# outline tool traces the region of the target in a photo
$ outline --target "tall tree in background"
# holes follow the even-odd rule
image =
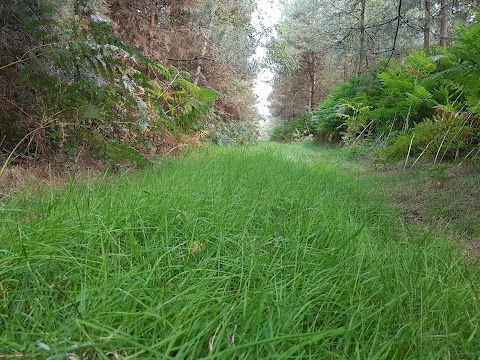
[[[428,48],[435,42],[447,48],[453,27],[471,20],[478,3],[474,0],[461,1],[437,0],[393,0],[389,1],[375,0],[335,0],[313,1],[292,0],[284,3],[283,20],[278,27],[278,37],[270,44],[270,59],[278,73],[271,98],[273,103],[278,109],[276,113],[285,119],[294,114],[299,115],[299,103],[306,109],[310,109],[321,96],[318,95],[320,79],[326,95],[331,84],[340,80],[347,81],[350,77],[377,70],[380,59],[391,58],[400,59],[414,49]],[[295,97],[296,103],[289,107],[283,105],[279,98],[289,100]],[[285,83],[288,76],[296,86],[290,86]],[[296,93],[288,95],[289,89],[295,89]],[[316,76],[310,76],[314,67]]]
[[[252,93],[255,70],[249,62],[249,57],[253,54],[255,46],[254,31],[250,22],[256,3],[252,0],[181,0],[173,2],[166,0],[110,0],[111,4],[110,15],[118,25],[117,32],[122,39],[134,45],[159,62],[190,72],[195,83],[202,86],[212,87],[220,91],[222,96],[217,105],[220,115],[229,120],[234,119],[247,120],[255,116],[253,91]]]
[[[447,48],[449,44],[448,22],[450,9],[449,8],[449,4],[448,0],[441,0],[440,4],[439,37],[439,42],[440,46]]]
[[[298,85],[303,84],[297,91],[296,98],[298,103],[294,106],[295,112],[301,113],[300,109],[311,111],[321,96],[323,84],[320,80],[320,75],[323,69],[323,59],[327,46],[327,35],[322,20],[323,2],[318,0],[309,1],[305,0],[296,0],[285,4],[283,21],[277,27],[278,37],[269,44],[269,60],[275,67],[279,76],[289,78]]]
[[[365,24],[366,0],[360,0],[360,23],[359,25],[360,29],[359,52],[359,60],[358,64],[357,75],[363,73],[366,69],[367,64],[366,63],[367,58],[366,53],[366,31]]]
[[[432,19],[431,10],[431,0],[424,0],[424,24],[423,28],[424,38],[424,49],[428,50],[430,47],[431,25],[431,17]]]

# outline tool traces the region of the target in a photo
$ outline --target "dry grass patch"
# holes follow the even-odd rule
[[[398,169],[377,174],[378,184],[389,196],[396,207],[400,209],[405,220],[409,223],[416,224],[429,229],[440,232],[467,243],[467,248],[476,248],[469,245],[480,241],[480,170],[472,164],[465,163],[460,165],[442,165],[433,169],[427,165],[405,171]]]

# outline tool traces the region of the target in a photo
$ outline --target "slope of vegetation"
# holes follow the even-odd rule
[[[31,165],[41,160],[54,158],[74,162],[82,153],[108,164],[127,163],[144,166],[148,160],[179,149],[202,131],[204,135],[214,135],[213,141],[231,144],[256,140],[255,127],[236,114],[246,114],[251,119],[255,113],[245,110],[252,107],[251,83],[230,74],[226,83],[218,80],[226,74],[205,74],[211,66],[198,59],[208,58],[213,36],[206,36],[190,22],[203,20],[198,3],[192,4],[176,2],[172,5],[158,1],[130,2],[65,0],[14,0],[0,6],[0,144],[0,177],[8,164]],[[236,41],[253,40],[247,33],[252,6],[236,9],[224,3],[214,5],[218,15],[211,14],[209,35],[219,31],[220,18],[234,17],[236,11],[243,15],[228,33],[229,37],[237,36]],[[189,26],[188,33],[198,33],[196,42],[180,31],[174,31],[175,51],[179,50],[181,42],[188,41],[189,53],[177,61],[175,67],[165,59],[183,56],[157,47],[165,42],[165,24],[170,24],[170,17],[178,19],[173,28]],[[252,48],[244,44],[241,53],[237,54],[238,63],[227,65],[235,71],[244,70],[241,76],[246,79],[252,76],[253,70],[245,63]],[[129,20],[134,27],[127,37],[123,31],[126,14],[132,15]],[[185,20],[180,16],[185,6],[193,12]],[[226,96],[223,87],[236,88],[236,93]],[[149,35],[143,32],[147,18]],[[236,98],[236,103],[232,105],[227,98]],[[202,45],[191,46],[199,42],[198,37],[202,38]],[[215,63],[217,68],[222,68],[220,60]],[[152,41],[161,37],[164,41]],[[220,91],[213,90],[217,84]]]
[[[204,149],[136,175],[124,174],[78,185],[17,196],[2,207],[0,229],[0,356],[94,358],[300,358],[363,359],[476,358],[479,351],[480,304],[477,294],[479,274],[465,264],[459,246],[424,234],[412,235],[399,223],[396,211],[386,205],[372,178],[363,175],[336,150],[314,150],[301,147],[267,144],[243,149]]]

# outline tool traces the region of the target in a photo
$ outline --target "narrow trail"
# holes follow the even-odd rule
[[[34,195],[18,195],[3,209],[0,224],[0,355],[25,357],[122,358],[224,359],[228,358],[283,359],[299,358],[376,359],[471,358],[479,350],[480,307],[475,294],[476,277],[468,272],[457,247],[424,234],[414,239],[402,227],[395,210],[388,206],[368,177],[360,177],[342,151],[265,143],[249,148],[199,150],[138,174],[123,174],[61,189],[51,189]]]

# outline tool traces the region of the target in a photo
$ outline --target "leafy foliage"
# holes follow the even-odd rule
[[[445,116],[439,116],[431,119],[427,119],[415,125],[413,129],[398,136],[392,144],[387,148],[386,153],[391,160],[400,160],[408,155],[421,155],[440,160],[447,158],[453,159],[460,152],[467,154],[471,149],[472,145],[472,136],[473,128],[465,124],[464,119],[458,118],[449,118]],[[477,130],[475,141],[478,145],[480,141]]]
[[[363,75],[338,86],[332,95],[316,108],[312,118],[316,135],[319,140],[351,142],[361,139],[384,139],[383,144],[387,147],[386,154],[392,160],[398,160],[409,154],[427,156],[439,160],[472,155],[478,157],[480,150],[480,126],[479,121],[480,89],[480,23],[462,30],[461,35],[454,46],[447,50],[440,48],[431,53],[423,51],[414,52],[401,63],[393,59],[383,71],[376,75]]]
[[[0,49],[9,56],[2,58],[0,75],[10,89],[0,103],[2,118],[1,137],[6,139],[6,150],[23,140],[22,146],[18,148],[24,153],[32,153],[34,157],[48,155],[63,149],[74,151],[85,148],[99,158],[114,162],[125,161],[141,163],[139,156],[144,158],[152,154],[152,148],[160,146],[166,136],[176,133],[194,131],[199,125],[199,117],[211,112],[218,95],[217,91],[199,87],[189,81],[190,74],[175,68],[168,69],[152,60],[133,47],[125,43],[113,35],[112,23],[97,13],[78,8],[61,24],[54,21],[59,15],[50,7],[13,4],[7,7],[10,24],[19,35],[18,46],[22,48],[22,56],[6,48]]]
[[[329,97],[316,107],[312,117],[316,138],[322,142],[338,142],[346,133],[349,128],[356,128],[361,124],[367,125],[366,117],[369,112],[371,105],[371,99],[375,99],[378,95],[380,84],[378,80],[370,74],[366,74],[352,79],[349,82],[339,85]]]
[[[210,131],[212,132],[211,139],[215,144],[226,147],[244,145],[252,145],[256,143],[259,136],[257,127],[251,123],[234,121],[230,122],[221,122],[213,123],[209,125]]]
[[[306,113],[294,118],[283,124],[275,128],[272,132],[271,139],[276,141],[287,142],[295,142],[299,141],[312,134],[313,128],[311,117],[310,113],[306,112]]]

